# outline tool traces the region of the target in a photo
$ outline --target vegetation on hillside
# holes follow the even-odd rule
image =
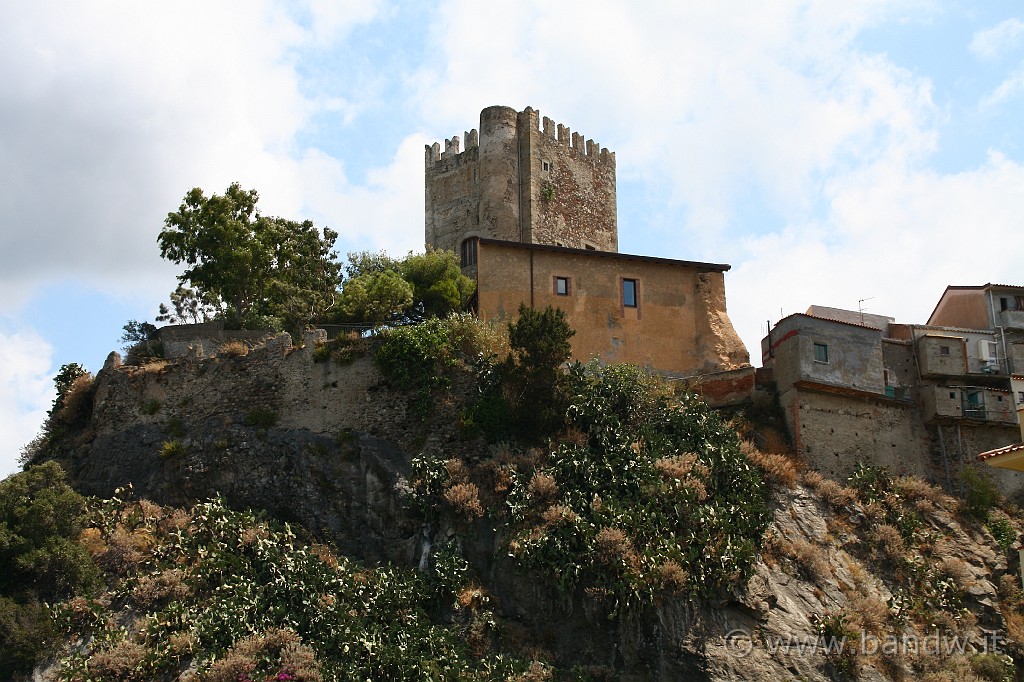
[[[0,556],[6,564],[0,601],[0,674],[4,679],[28,673],[44,654],[59,653],[60,679],[125,681],[163,679],[235,682],[239,680],[503,680],[543,674],[544,667],[492,652],[487,637],[467,638],[459,628],[434,624],[428,611],[437,601],[454,602],[455,576],[435,572],[429,581],[402,567],[366,567],[335,554],[328,546],[304,541],[292,527],[226,508],[218,499],[185,511],[119,498],[89,502],[66,487],[59,466],[51,463],[11,477],[0,484]],[[476,608],[467,609],[471,624]]]
[[[756,467],[742,454],[736,434],[697,398],[674,396],[660,380],[634,366],[573,365],[565,372],[573,332],[558,309],[536,311],[522,306],[519,318],[509,326],[509,354],[502,359],[479,352],[475,368],[482,375],[479,394],[463,411],[470,436],[483,432],[494,440],[505,439],[498,456],[417,461],[416,495],[431,516],[446,508],[455,519],[470,520],[485,513],[503,526],[508,551],[524,569],[537,571],[569,597],[582,593],[606,603],[611,612],[642,608],[663,594],[719,595],[740,585],[748,576],[769,520],[766,488]],[[456,334],[451,321],[440,320],[389,333],[376,353],[382,371],[398,386],[417,390],[419,406],[430,406],[430,391],[443,387],[452,366],[468,354],[457,351],[466,334]]]

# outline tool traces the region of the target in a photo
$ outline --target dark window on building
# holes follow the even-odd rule
[[[637,289],[638,281],[634,279],[622,279],[622,299],[624,307],[630,307],[634,308],[638,306],[637,299]]]
[[[544,160],[542,162],[542,170],[545,172],[549,172],[551,167],[550,161]]]
[[[554,279],[554,291],[556,295],[563,296],[569,296],[571,293],[571,282],[569,277],[558,277],[557,275]]]
[[[1024,391],[1020,391],[1022,392],[1018,392],[1018,403],[1022,405],[1024,405]]]
[[[956,397],[956,393],[954,392],[950,392],[949,395],[950,399],[955,399]]]
[[[828,344],[814,343],[814,361],[822,363],[828,363],[829,359]]]
[[[591,244],[585,242],[584,246],[585,250],[597,250],[595,246]]]
[[[950,347],[948,346],[940,346],[939,351],[940,356],[949,356],[950,354]]]
[[[1002,402],[1003,400],[1003,396],[998,394],[997,399],[998,402]]]
[[[477,261],[477,243],[475,239],[468,239],[463,241],[461,247],[461,267],[467,267],[476,265]]]

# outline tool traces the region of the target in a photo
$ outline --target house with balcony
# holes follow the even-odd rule
[[[770,369],[796,450],[815,468],[838,477],[848,475],[858,463],[886,466],[894,472],[909,473],[951,486],[965,462],[974,461],[976,454],[1020,441],[1021,410],[1024,405],[1024,373],[1012,374],[1015,359],[1023,369],[1024,330],[990,322],[1019,324],[1013,313],[1024,312],[1024,306],[1008,290],[1024,292],[1024,287],[976,288],[959,297],[950,287],[927,325],[898,324],[892,318],[812,305],[805,314],[791,315],[776,324],[762,342],[762,365]],[[1000,470],[994,477],[1005,493],[1024,492],[1024,473]],[[990,316],[985,318],[980,304],[988,304]]]

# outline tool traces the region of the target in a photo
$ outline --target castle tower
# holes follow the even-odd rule
[[[425,242],[433,247],[461,252],[463,242],[472,237],[616,252],[618,247],[616,213],[615,154],[544,116],[528,107],[520,113],[509,107],[491,106],[481,112],[479,129],[465,133],[466,150],[461,151],[459,136],[446,140],[443,153],[439,142],[425,147]],[[468,265],[467,253],[463,253],[464,265]]]

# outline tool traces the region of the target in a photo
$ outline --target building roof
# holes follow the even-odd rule
[[[831,318],[821,317],[805,313],[793,313],[778,321],[773,328],[785,321],[791,318],[801,317],[854,327],[865,329],[872,331],[882,333],[879,328]]]
[[[1024,471],[1024,443],[1019,443],[980,453],[977,457],[978,461],[983,461],[993,467],[1012,469],[1018,471]]]
[[[1017,290],[1024,295],[1024,286],[1020,285],[997,284],[993,283],[987,283],[983,285],[948,285],[941,295],[928,319],[931,320],[934,316],[946,295],[950,290],[972,291],[981,291],[995,289],[1008,289]]]
[[[479,237],[479,243],[485,245],[490,244],[536,251],[540,251],[578,255],[589,257],[625,260],[681,266],[723,272],[730,270],[732,265],[670,259],[658,257],[637,255],[551,245],[501,240]]]

